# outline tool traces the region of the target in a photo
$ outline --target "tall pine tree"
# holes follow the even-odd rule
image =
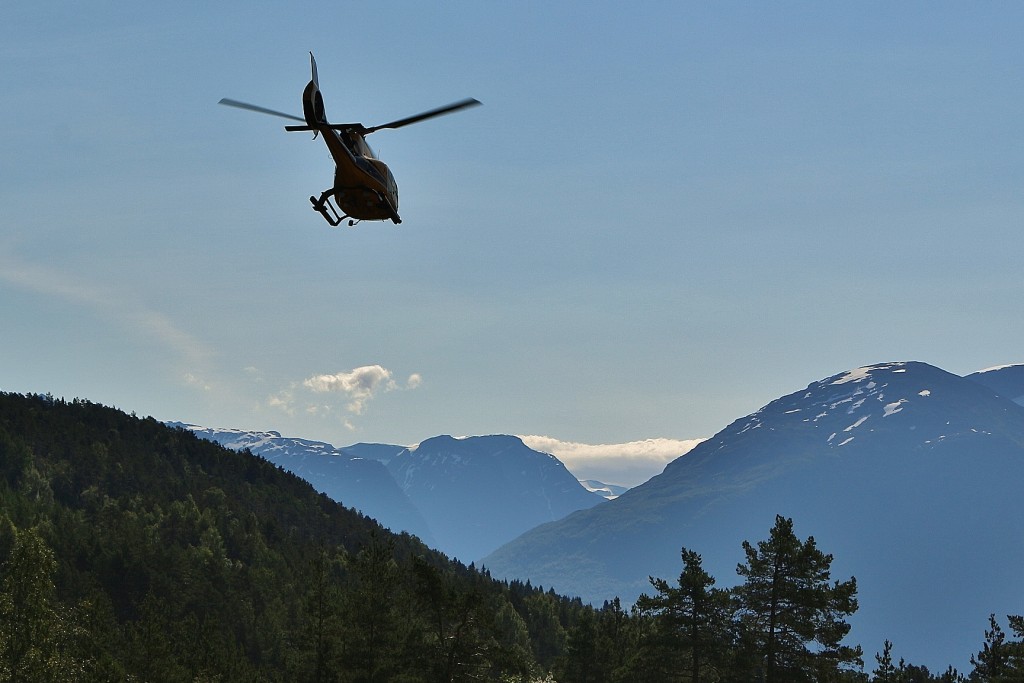
[[[17,529],[4,517],[0,517],[5,532],[13,535],[13,546],[5,563],[0,569],[0,680],[13,682],[58,682],[79,680],[84,676],[85,662],[75,655],[75,641],[80,639],[80,631],[56,601],[53,578],[56,571],[56,559],[37,528]]]
[[[830,582],[830,568],[833,556],[820,552],[812,536],[802,543],[794,533],[792,520],[778,515],[768,540],[759,542],[756,548],[744,540],[745,563],[738,565],[737,572],[745,581],[736,590],[741,635],[751,676],[762,678],[766,683],[831,680],[844,665],[860,664],[862,651],[859,646],[853,648],[840,644],[851,628],[844,618],[857,610],[856,580]]]
[[[971,662],[974,668],[968,680],[979,683],[1012,683],[1024,680],[1024,643],[1017,641],[1007,641],[1005,633],[998,622],[994,614],[989,616],[989,628],[985,630],[985,640],[982,650],[976,655],[972,655]],[[1019,616],[1009,616],[1010,624],[1018,637],[1024,636],[1024,620]]]
[[[656,628],[652,644],[658,660],[678,670],[671,677],[686,681],[717,680],[717,671],[728,646],[728,632],[730,620],[729,593],[714,588],[715,579],[703,569],[701,555],[684,547],[681,551],[683,567],[676,586],[672,586],[664,579],[651,577],[650,582],[657,592],[655,596],[641,595],[637,602],[637,608],[653,615]]]

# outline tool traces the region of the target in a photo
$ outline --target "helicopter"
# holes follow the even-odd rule
[[[393,175],[387,165],[377,158],[365,139],[367,135],[382,129],[394,129],[481,104],[477,99],[469,98],[412,116],[375,126],[367,127],[360,123],[332,124],[327,121],[323,99],[319,87],[316,60],[310,51],[311,77],[302,94],[303,118],[298,116],[227,98],[220,99],[220,104],[301,122],[304,125],[286,125],[285,130],[291,132],[304,131],[313,133],[313,139],[322,136],[335,163],[335,173],[333,186],[323,191],[319,197],[309,196],[312,207],[334,228],[346,219],[351,227],[361,221],[391,220],[396,225],[402,222],[398,212],[398,187]]]

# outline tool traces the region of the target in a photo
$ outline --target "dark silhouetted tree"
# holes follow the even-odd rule
[[[840,644],[851,628],[844,618],[856,612],[857,607],[855,578],[830,583],[831,555],[820,552],[812,536],[802,543],[794,533],[792,520],[778,515],[768,540],[759,542],[756,547],[744,541],[745,563],[738,565],[737,572],[745,581],[735,589],[742,646],[746,649],[746,667],[755,669],[749,674],[763,678],[765,682],[827,680],[836,677],[844,665],[860,664],[862,651],[859,646],[853,648]]]
[[[683,567],[676,586],[671,586],[665,579],[650,577],[650,582],[657,592],[655,596],[641,595],[637,602],[638,609],[653,616],[654,631],[648,641],[651,656],[673,670],[671,679],[689,681],[714,680],[719,677],[718,670],[727,650],[730,619],[730,600],[727,592],[714,588],[715,579],[703,569],[701,555],[684,547],[681,551]]]
[[[900,683],[899,671],[893,663],[892,656],[892,649],[893,645],[891,641],[885,639],[882,653],[876,653],[875,656],[877,666],[873,673],[873,681],[880,683]]]
[[[1019,641],[1007,641],[1005,633],[993,613],[989,618],[989,628],[985,630],[985,640],[981,651],[970,658],[974,668],[968,679],[973,682],[984,683],[1010,683],[1024,681],[1024,644]],[[1019,616],[1010,616],[1010,624],[1018,637],[1024,636],[1024,620]]]

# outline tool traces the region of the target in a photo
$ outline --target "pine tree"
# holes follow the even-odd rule
[[[347,579],[341,602],[346,622],[343,637],[344,667],[355,681],[374,683],[392,680],[394,670],[402,665],[400,649],[404,629],[399,609],[404,601],[401,592],[401,571],[395,559],[393,542],[374,537],[359,552],[346,558],[345,565]]]
[[[741,632],[746,645],[749,665],[758,670],[766,683],[784,681],[827,680],[837,675],[843,665],[861,664],[861,649],[840,645],[851,627],[843,618],[854,613],[857,607],[855,578],[830,583],[831,556],[818,550],[813,536],[802,542],[794,535],[792,519],[777,516],[769,540],[758,542],[756,548],[744,540],[745,563],[738,565],[737,572],[745,581],[736,591]]]
[[[14,529],[14,544],[0,574],[0,680],[12,682],[77,681],[83,676],[85,662],[74,656],[75,642],[82,635],[70,615],[55,601],[53,577],[56,571],[56,561],[53,553],[35,527],[22,530]]]
[[[899,683],[900,680],[898,676],[899,671],[893,663],[892,656],[892,651],[893,643],[885,639],[882,654],[876,653],[875,656],[877,666],[873,673],[873,680],[877,683]]]
[[[1024,643],[1013,641],[1007,642],[1005,633],[1000,626],[994,614],[989,616],[989,628],[985,630],[985,640],[981,651],[970,658],[974,668],[968,680],[980,683],[1012,683],[1024,680]],[[1024,621],[1018,616],[1010,616],[1010,624],[1018,637],[1024,636]]]
[[[703,569],[701,555],[684,547],[681,551],[683,567],[676,586],[670,586],[665,579],[650,577],[650,582],[657,592],[656,596],[641,595],[637,602],[637,608],[653,615],[656,627],[655,648],[662,650],[669,660],[677,662],[684,680],[695,682],[705,679],[705,669],[715,670],[722,659],[727,643],[727,633],[729,622],[729,598],[726,592],[714,588],[715,579]]]
[[[424,621],[422,630],[423,646],[418,669],[426,672],[429,680],[447,683],[482,679],[493,668],[497,646],[492,601],[488,599],[482,583],[477,581],[458,583],[453,573],[442,571],[419,558],[414,558],[413,565],[417,585],[415,591],[420,614]]]
[[[339,604],[340,600],[332,572],[332,558],[322,544],[310,565],[310,575],[311,581],[307,595],[306,605],[308,638],[308,645],[312,650],[310,659],[312,671],[310,680],[316,683],[324,683],[330,680],[339,639]]]
[[[599,650],[599,636],[597,620],[593,612],[589,610],[582,611],[577,622],[567,631],[566,647],[565,652],[556,665],[556,678],[561,683],[597,683],[602,680],[603,673],[597,665]]]

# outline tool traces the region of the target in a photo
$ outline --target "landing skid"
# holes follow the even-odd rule
[[[336,193],[334,189],[328,189],[321,193],[320,197],[310,196],[309,199],[314,210],[322,215],[323,218],[333,227],[340,225],[343,220],[348,219],[348,225],[351,227],[359,223],[361,219],[353,219],[349,215],[341,213],[331,201],[332,196]],[[396,225],[402,222],[395,209],[382,197],[378,195],[378,198],[387,209],[390,215],[390,219]]]
[[[399,225],[402,221],[397,212],[391,205],[390,203],[386,202],[385,203],[391,216],[390,218],[395,225]]]
[[[321,214],[326,221],[333,227],[337,227],[348,215],[341,215],[334,205],[330,202],[330,198],[334,193],[333,189],[322,192],[319,199],[314,196],[310,196],[310,201],[314,210]],[[355,222],[350,220],[348,225],[352,226]]]

